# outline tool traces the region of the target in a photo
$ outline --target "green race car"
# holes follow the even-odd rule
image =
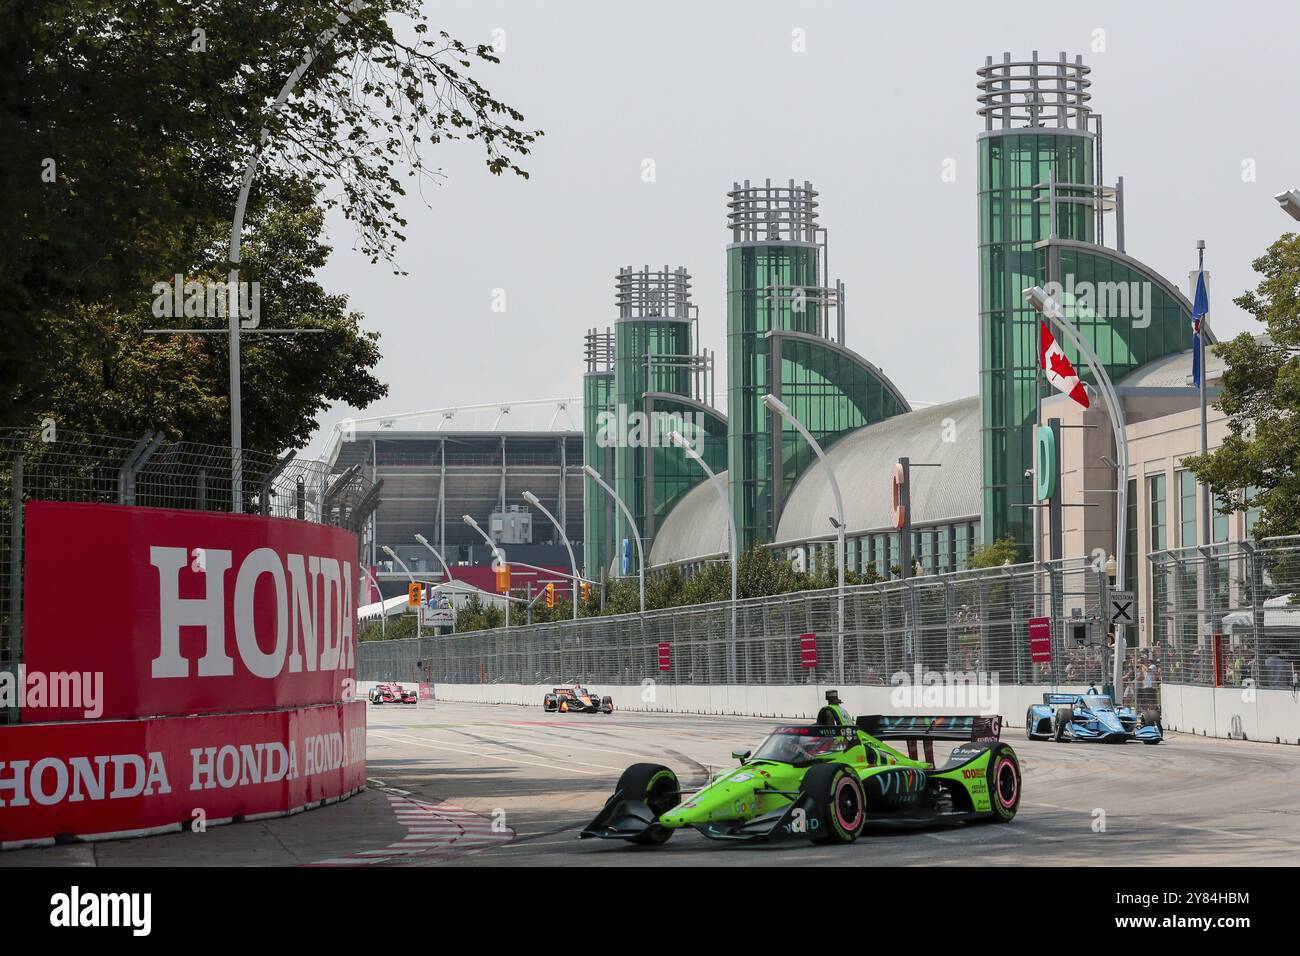
[[[940,820],[1009,822],[1016,814],[1021,796],[1021,772],[1013,748],[999,741],[1001,717],[941,716],[861,716],[853,725],[838,706],[823,708],[815,725],[778,725],[754,751],[733,752],[741,767],[723,774],[695,793],[682,791],[676,773],[666,766],[644,763],[632,765],[622,774],[612,797],[580,836],[624,840],[637,844],[658,844],[667,841],[675,830],[690,827],[713,839],[738,841],[807,838],[816,843],[853,843],[869,823],[921,824]],[[934,740],[960,740],[943,766],[934,766]],[[907,741],[908,753],[899,752],[884,741]],[[924,757],[917,757],[917,743],[924,744]]]

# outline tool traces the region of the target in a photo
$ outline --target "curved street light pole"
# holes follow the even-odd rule
[[[833,470],[821,446],[784,403],[770,393],[763,396],[764,405],[787,421],[801,434],[825,467],[833,494],[836,507],[837,557],[837,612],[838,628],[836,652],[837,681],[844,682],[845,599],[846,550],[845,533],[845,519],[842,496]]]
[[[614,490],[592,466],[584,464],[583,469],[584,473],[595,481],[616,503],[628,521],[638,553],[638,562],[640,609],[642,616],[645,612],[645,591],[644,574],[645,566],[644,555],[639,531],[630,511]]]
[[[559,533],[569,555],[573,578],[571,582],[571,596],[573,608],[573,620],[578,620],[578,574],[575,556],[564,529],[555,517],[540,501],[531,491],[526,491],[521,495],[527,502],[542,512],[550,521]]]
[[[1060,305],[1041,287],[1035,286],[1024,290],[1022,296],[1031,306],[1065,335],[1077,349],[1092,372],[1105,401],[1107,413],[1116,437],[1117,465],[1116,565],[1115,586],[1117,590],[1125,590],[1126,573],[1127,495],[1129,463],[1128,442],[1124,412],[1107,371],[1092,348],[1072,324],[1065,318]],[[1112,674],[1116,706],[1122,702],[1123,662],[1125,627],[1122,623],[1115,623],[1116,637]]]
[[[497,545],[477,523],[470,515],[466,514],[461,517],[465,523],[478,532],[492,550],[495,561],[501,565],[505,565],[504,554]],[[508,630],[510,626],[510,610],[511,600],[508,592],[505,596],[505,626]]]
[[[668,436],[669,440],[700,466],[717,492],[722,503],[728,521],[729,537],[731,600],[731,613],[730,646],[728,652],[729,680],[734,684],[737,676],[737,663],[736,659],[737,639],[738,561],[738,538],[728,489],[726,485],[708,465],[703,458],[685,439],[678,431],[671,431]]]
[[[412,583],[417,583],[412,573],[405,563],[396,554],[391,547],[382,544],[381,549],[391,557],[402,569],[405,572]],[[422,637],[421,624],[421,608],[417,605],[417,638]]]
[[[384,602],[385,600],[378,581],[368,568],[362,565],[362,569],[366,578],[373,584],[380,599],[381,615],[381,633],[386,640],[386,608]]]
[[[428,541],[422,534],[416,533],[414,536],[415,540],[431,552],[442,566],[448,582],[454,580],[449,566],[442,556]]]
[[[232,222],[228,259],[231,267],[227,289],[228,332],[230,337],[229,365],[232,496],[232,512],[242,514],[242,422],[240,336],[242,321],[239,311],[239,266],[241,259],[241,237],[247,203],[259,159],[270,138],[270,131],[263,126],[258,143],[246,164]],[[355,0],[335,16],[337,25],[324,31],[318,36],[316,48],[310,50],[286,81],[266,116],[272,117],[282,108],[300,79],[311,66],[319,50],[331,43],[340,30],[350,22],[351,16],[367,5],[365,0]],[[247,328],[256,328],[256,321]]]

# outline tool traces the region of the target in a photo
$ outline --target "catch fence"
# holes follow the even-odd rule
[[[1152,554],[1154,637],[1144,656],[1146,665],[1154,664],[1163,680],[1203,686],[1253,686],[1272,689],[1296,688],[1300,666],[1300,536],[1166,550]]]
[[[1047,564],[1009,566],[846,587],[841,677],[836,590],[828,589],[737,601],[733,638],[731,602],[685,607],[433,637],[363,642],[359,652],[359,680],[426,680],[457,683],[562,683],[579,679],[594,684],[636,685],[648,678],[664,684],[794,684],[842,680],[845,684],[888,685],[899,675],[960,674],[999,683],[1105,683],[1108,672],[1105,614],[1110,586],[1103,569],[1084,559]],[[1042,617],[1051,621],[1051,662],[1033,661],[1028,636],[1030,620]],[[809,666],[804,635],[814,635],[817,663]]]
[[[97,503],[222,512],[232,512],[233,462],[242,463],[241,510],[245,513],[294,518],[361,531],[379,500],[379,486],[357,467],[332,475],[324,462],[298,459],[292,454],[280,457],[246,449],[236,453],[227,447],[168,440],[151,431],[135,440],[63,430],[47,422],[43,428],[0,428],[0,671],[14,673],[22,660],[23,503],[32,500]],[[95,573],[95,554],[85,552],[85,542],[67,541],[66,546],[71,600],[75,600],[77,576]],[[0,722],[14,718],[15,711],[0,709]]]

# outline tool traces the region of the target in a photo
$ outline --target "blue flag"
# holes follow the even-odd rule
[[[1194,299],[1192,315],[1193,339],[1193,360],[1192,371],[1193,385],[1199,388],[1202,380],[1202,323],[1204,316],[1208,314],[1208,298],[1203,271],[1199,271]]]

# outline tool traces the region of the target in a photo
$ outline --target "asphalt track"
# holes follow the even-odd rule
[[[852,846],[719,844],[693,832],[678,833],[664,846],[644,848],[577,838],[628,764],[645,761],[673,766],[686,786],[702,784],[712,769],[734,766],[730,752],[755,745],[775,722],[769,719],[631,713],[547,715],[540,708],[442,703],[369,708],[369,790],[345,802],[296,816],[139,839],[21,850],[0,854],[0,866],[95,865],[551,866],[579,862],[585,865],[1152,865],[1293,865],[1300,852],[1300,748],[1172,734],[1162,746],[1078,744],[1027,741],[1016,727],[1003,735],[1017,749],[1024,775],[1024,796],[1012,824],[965,824],[908,831],[871,830]]]

